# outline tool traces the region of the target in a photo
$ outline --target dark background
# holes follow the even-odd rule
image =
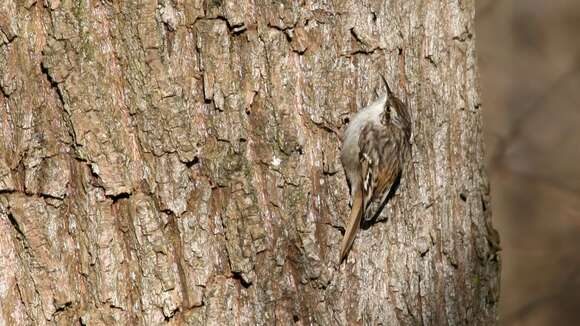
[[[488,170],[491,181],[494,225],[500,233],[502,244],[502,280],[500,314],[500,325],[580,325],[580,1],[560,0],[519,0],[515,1],[485,0],[478,2],[476,17],[478,50],[484,113]]]

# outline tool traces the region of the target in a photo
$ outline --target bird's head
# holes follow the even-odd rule
[[[403,130],[406,134],[410,133],[410,124],[411,126],[410,118],[407,107],[402,101],[393,94],[387,83],[387,97],[382,118],[382,123],[386,125],[387,124],[391,124],[398,128]]]

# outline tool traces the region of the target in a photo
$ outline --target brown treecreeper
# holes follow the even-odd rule
[[[410,117],[407,107],[401,100],[394,96],[387,84],[387,93],[376,101],[355,114],[345,131],[341,153],[341,161],[350,185],[352,208],[348,223],[340,249],[340,263],[345,258],[353,242],[363,217],[367,220],[378,214],[393,185],[401,173],[404,162],[410,151],[410,142],[411,126]]]

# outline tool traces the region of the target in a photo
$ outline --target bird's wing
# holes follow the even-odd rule
[[[375,124],[370,124],[362,129],[359,141],[361,169],[363,184],[364,195],[363,205],[365,218],[371,219],[377,212],[386,198],[399,172],[399,168],[396,142],[392,138],[392,134],[386,126]]]

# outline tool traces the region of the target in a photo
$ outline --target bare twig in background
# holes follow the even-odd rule
[[[500,318],[501,325],[520,325],[523,319],[530,315],[537,309],[542,307],[542,306],[558,300],[559,299],[566,300],[567,296],[571,291],[575,291],[574,287],[571,288],[569,281],[575,279],[580,276],[580,268],[577,267],[568,273],[568,277],[564,277],[552,292],[545,294],[530,301],[519,309],[504,318]]]
[[[580,325],[577,307],[580,301],[578,272],[580,268],[580,260],[575,250],[580,232],[580,172],[576,166],[580,155],[574,141],[579,138],[578,121],[580,94],[574,90],[580,78],[580,43],[576,42],[580,18],[580,3],[567,1],[511,1],[483,0],[477,2],[476,20],[478,24],[478,54],[483,82],[483,101],[493,105],[486,105],[486,139],[492,140],[488,166],[492,177],[493,217],[502,236],[502,290],[499,325]]]
[[[527,108],[522,111],[517,118],[513,120],[512,127],[502,139],[501,137],[489,165],[490,174],[502,164],[508,149],[513,142],[521,137],[522,131],[525,124],[533,115],[535,113],[541,109],[543,104],[559,89],[569,81],[580,69],[580,54],[579,54],[573,65],[563,74],[552,82],[543,92],[539,93],[533,101],[531,101]]]
[[[494,0],[490,0],[486,2],[476,8],[476,19],[480,19],[488,15],[495,7],[499,2],[500,1]]]
[[[580,195],[580,188],[574,187],[561,182],[552,177],[538,174],[534,174],[516,170],[510,168],[506,166],[501,166],[501,170],[502,169],[514,175],[526,179],[530,181],[541,183],[547,186],[555,188],[561,191],[576,195]]]

